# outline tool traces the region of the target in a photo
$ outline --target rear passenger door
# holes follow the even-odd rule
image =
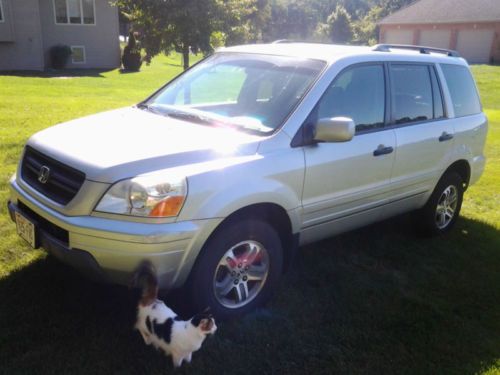
[[[437,180],[448,165],[453,147],[454,130],[452,120],[447,119],[444,109],[442,92],[435,66],[431,64],[407,63],[389,63],[389,70],[391,93],[391,123],[395,130],[396,138],[396,155],[392,178],[393,193],[391,199],[396,200],[418,196],[427,191],[433,189]]]

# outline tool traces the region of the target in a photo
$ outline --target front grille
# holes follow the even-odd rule
[[[85,174],[75,169],[45,155],[37,151],[31,147],[27,146],[25,152],[21,167],[21,175],[23,180],[32,187],[55,202],[65,205],[69,203],[78,192],[85,179]],[[48,178],[44,184],[39,179],[41,170],[44,166],[49,169]]]
[[[69,232],[57,226],[39,215],[32,210],[27,206],[20,201],[19,200],[17,205],[20,211],[25,215],[32,220],[36,222],[38,228],[43,231],[60,241],[68,247],[69,241]]]

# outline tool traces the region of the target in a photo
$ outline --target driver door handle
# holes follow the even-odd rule
[[[383,145],[379,145],[377,149],[375,150],[374,150],[373,154],[375,157],[378,156],[392,153],[394,151],[393,147],[387,147]]]

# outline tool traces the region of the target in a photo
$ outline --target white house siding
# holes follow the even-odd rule
[[[50,66],[50,60],[49,51],[52,46],[59,44],[64,44],[70,46],[85,46],[85,63],[73,64],[69,61],[67,68],[117,68],[120,64],[119,27],[118,12],[116,7],[109,6],[108,0],[95,0],[95,25],[63,25],[55,23],[55,18],[53,0],[40,0],[40,9],[42,24],[45,59],[47,66]]]
[[[40,70],[44,69],[43,54],[39,8],[39,0],[2,0],[5,21],[0,24],[0,70]]]

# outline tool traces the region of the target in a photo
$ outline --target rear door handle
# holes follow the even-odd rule
[[[443,132],[441,136],[439,137],[439,141],[442,142],[450,140],[453,138],[453,134],[447,133],[448,132]]]
[[[393,152],[393,147],[386,147],[383,145],[379,145],[379,146],[373,153],[374,156],[381,156],[379,155],[389,154]]]

